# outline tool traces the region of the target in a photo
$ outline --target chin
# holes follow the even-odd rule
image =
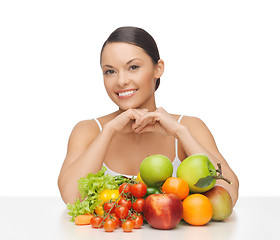
[[[117,103],[119,104],[115,103],[118,105],[119,109],[125,111],[129,109],[135,109],[140,107],[140,105],[135,102],[126,102],[128,103],[121,104]]]
[[[139,107],[140,106],[134,105],[130,105],[122,106],[124,105],[120,106],[119,104],[119,109],[123,111],[125,111],[129,109],[135,109]]]

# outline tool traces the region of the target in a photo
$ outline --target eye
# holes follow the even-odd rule
[[[132,70],[135,70],[139,68],[139,66],[135,65],[134,65],[130,66],[131,71]]]
[[[115,71],[111,69],[107,70],[103,73],[106,75],[111,75],[115,73]]]

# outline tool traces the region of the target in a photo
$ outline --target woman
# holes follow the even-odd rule
[[[95,173],[99,171],[103,165],[107,167],[109,174],[120,174],[129,176],[137,175],[141,161],[150,154],[161,154],[167,156],[172,162],[174,170],[173,177],[179,165],[186,157],[197,153],[206,154],[216,167],[219,161],[222,166],[224,176],[232,181],[231,186],[222,180],[219,184],[225,186],[230,193],[235,204],[238,197],[239,182],[236,176],[218,150],[212,135],[204,123],[199,118],[170,114],[162,108],[156,108],[155,94],[160,82],[160,78],[164,71],[164,63],[160,58],[157,46],[152,36],[142,29],[133,27],[123,27],[117,29],[111,34],[102,47],[100,58],[101,67],[103,72],[105,88],[110,98],[118,107],[117,111],[97,119],[81,121],[74,128],[69,139],[67,154],[59,176],[58,183],[62,198],[67,203],[73,203],[79,196],[77,185],[77,180],[91,172]]]

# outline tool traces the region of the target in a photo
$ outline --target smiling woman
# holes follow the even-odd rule
[[[103,73],[104,85],[108,95],[118,107],[117,111],[93,120],[85,120],[78,123],[74,128],[69,139],[67,154],[59,175],[58,183],[62,198],[67,203],[73,203],[79,196],[77,185],[77,180],[91,172],[96,173],[103,166],[107,166],[107,172],[113,175],[122,174],[130,177],[137,175],[142,160],[151,154],[161,154],[170,158],[173,165],[173,176],[176,176],[176,171],[182,160],[191,155],[199,153],[207,155],[215,166],[219,161],[223,167],[223,175],[232,181],[233,185],[219,184],[225,186],[231,194],[234,204],[237,200],[239,184],[236,176],[218,150],[213,137],[211,133],[202,120],[195,117],[183,116],[169,113],[162,108],[156,106],[155,93],[159,85],[160,79],[164,71],[164,62],[160,58],[156,43],[150,34],[142,29],[134,27],[123,27],[115,30],[104,43],[101,51],[100,62]]]
[[[150,101],[154,101],[154,95],[156,84],[164,69],[164,65],[162,60],[158,60],[158,64],[154,64],[151,58],[142,48],[128,43],[118,42],[108,42],[102,51],[101,63],[104,77],[104,84],[107,92],[112,101],[120,107],[123,110],[138,108],[145,109],[155,110],[155,104]]]

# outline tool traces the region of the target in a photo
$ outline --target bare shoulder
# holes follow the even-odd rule
[[[117,111],[100,117],[99,116],[98,120],[100,123],[102,127],[108,122],[115,118],[118,114]]]
[[[99,131],[99,127],[97,123],[94,119],[89,119],[87,120],[83,120],[79,122],[75,125],[73,129],[73,133],[77,133],[88,134],[98,133]]]
[[[71,133],[69,140],[69,147],[71,148],[80,146],[88,146],[90,142],[91,142],[96,138],[100,131],[99,127],[96,121],[92,119],[88,119],[90,120],[83,120],[77,123],[74,127]]]
[[[77,123],[74,128],[72,133],[76,133],[80,135],[80,134],[85,136],[84,137],[88,136],[94,138],[100,133],[100,129],[98,124],[97,121],[100,123],[102,128],[103,128],[104,125],[115,117],[116,113],[115,112],[113,113],[96,118],[96,120],[94,119],[83,120]]]
[[[185,126],[189,130],[192,135],[204,145],[204,144],[213,147],[211,148],[216,148],[216,144],[214,138],[212,134],[206,125],[200,118],[191,116],[184,116],[181,122],[181,124]]]
[[[182,126],[183,125],[187,128],[193,137],[204,147],[213,154],[215,155],[219,155],[217,146],[214,138],[212,134],[206,125],[200,118],[196,117],[184,116],[181,122]]]
[[[186,126],[191,131],[208,130],[209,131],[206,125],[200,118],[192,116],[184,116],[181,121],[181,125],[182,124]]]

